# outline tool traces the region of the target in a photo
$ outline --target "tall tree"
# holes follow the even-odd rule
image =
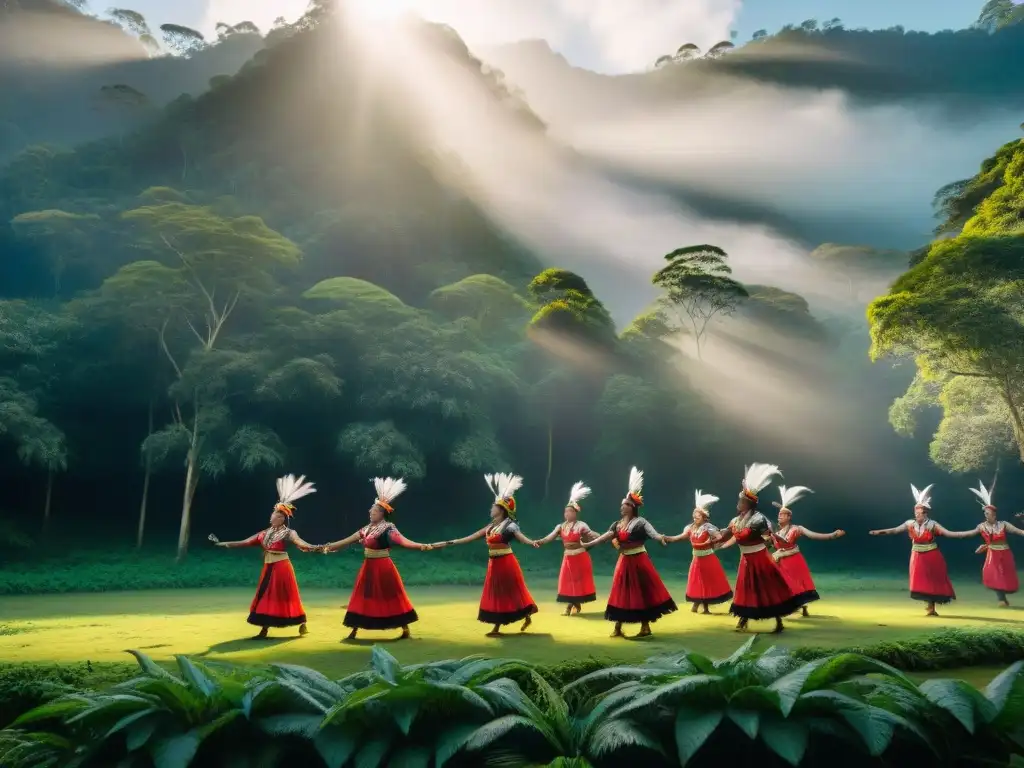
[[[37,243],[46,260],[53,283],[53,296],[58,297],[61,292],[63,278],[69,266],[82,260],[90,251],[91,240],[101,219],[96,214],[80,214],[56,209],[25,212],[14,217],[10,224],[18,235]]]
[[[674,314],[679,321],[679,330],[692,332],[698,358],[702,355],[702,343],[713,318],[731,315],[748,295],[747,289],[730,277],[732,271],[727,262],[728,254],[719,247],[705,244],[680,248],[666,255],[664,259],[670,263],[654,275],[652,283],[666,291],[662,301],[663,306]]]
[[[164,41],[168,48],[180,56],[187,57],[192,55],[205,47],[206,43],[204,36],[198,30],[175,24],[163,24],[160,28]]]

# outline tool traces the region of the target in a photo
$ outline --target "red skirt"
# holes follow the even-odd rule
[[[695,603],[716,604],[727,602],[734,596],[722,564],[715,554],[698,556],[694,553],[689,570],[685,598],[687,602]]]
[[[777,562],[778,567],[794,595],[803,599],[805,604],[820,599],[813,581],[812,575],[802,553],[797,553],[779,558]]]
[[[948,576],[947,568],[944,558],[938,549],[932,549],[924,552],[912,551],[909,568],[909,586],[912,599],[927,602],[944,604],[956,599],[954,590]]]
[[[289,559],[264,564],[257,592],[251,604],[247,623],[264,628],[277,628],[306,624],[306,617],[293,567]]]
[[[486,624],[503,625],[518,622],[537,612],[537,607],[527,587],[520,567],[514,555],[508,554],[488,558],[488,565],[478,613],[478,621]]]
[[[584,550],[578,554],[570,555],[566,553],[563,558],[559,576],[557,602],[576,604],[592,602],[596,600],[596,590],[593,578],[593,572],[592,561],[589,553]]]
[[[615,569],[605,614],[605,619],[618,623],[638,623],[653,622],[662,616],[677,610],[677,606],[666,588],[647,553],[643,552],[635,555],[619,555]]]
[[[418,617],[406,593],[399,572],[390,557],[378,558],[365,558],[356,579],[343,622],[345,626],[357,629],[379,630],[400,628],[417,621]]]
[[[1016,593],[1019,588],[1019,581],[1012,552],[1008,549],[1002,550],[996,550],[988,549],[982,573],[984,586],[990,589],[1008,593]]]
[[[735,589],[735,596],[729,612],[740,618],[757,620],[784,617],[799,609],[806,602],[806,598],[795,595],[766,548],[755,552],[741,554]]]

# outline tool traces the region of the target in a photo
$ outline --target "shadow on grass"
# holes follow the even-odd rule
[[[998,624],[1004,624],[1017,625],[1024,624],[1024,619],[1016,619],[991,617],[969,616],[956,615],[941,613],[937,618],[987,623]]]
[[[299,635],[289,637],[277,637],[261,638],[249,637],[226,641],[212,645],[205,651],[195,655],[199,657],[204,657],[213,654],[224,654],[242,651],[249,651],[280,646],[300,640]]]

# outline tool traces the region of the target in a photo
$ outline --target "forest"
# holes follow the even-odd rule
[[[542,258],[459,187],[445,183],[400,107],[383,97],[363,99],[358,115],[336,106],[337,94],[357,93],[364,71],[342,14],[319,2],[299,22],[280,25],[236,74],[207,70],[209,87],[159,103],[128,83],[106,82],[109,97],[129,106],[114,131],[69,147],[40,143],[19,147],[0,172],[0,476],[6,490],[1,510],[10,542],[145,545],[154,541],[181,560],[213,530],[256,531],[270,510],[275,475],[300,471],[316,481],[321,492],[299,510],[320,538],[360,523],[371,500],[368,477],[394,473],[410,479],[409,531],[472,529],[487,511],[484,472],[511,469],[525,476],[524,526],[549,531],[571,482],[584,477],[595,488],[594,525],[613,515],[631,465],[645,468],[656,523],[681,528],[694,487],[713,487],[728,501],[744,464],[765,458],[797,469],[806,456],[799,447],[719,413],[698,388],[701,347],[732,333],[752,361],[776,355],[758,340],[769,333],[800,363],[809,388],[832,381],[806,359],[825,359],[854,389],[874,380],[876,404],[908,440],[891,457],[907,466],[894,489],[925,473],[991,473],[1002,459],[1008,496],[1022,486],[1013,466],[1024,459],[1024,367],[1020,220],[1024,204],[1024,144],[1018,139],[999,149],[974,177],[942,189],[939,239],[914,253],[822,244],[810,258],[851,289],[896,279],[889,293],[871,302],[867,318],[828,318],[790,290],[735,280],[725,251],[713,243],[680,242],[672,252],[644,254],[659,299],[629,323],[617,323],[587,274]],[[445,26],[420,23],[421,41],[477,79],[507,119],[539,135],[546,129],[524,98]],[[137,66],[197,65],[259,35],[247,28],[227,31],[216,45],[184,42],[175,55],[142,60]],[[859,510],[862,500],[855,483],[827,491],[831,512]],[[862,513],[874,520],[902,520],[910,495],[904,495]],[[868,326],[872,359],[903,358],[918,372],[882,373],[868,361]],[[740,51],[717,58],[713,65],[743,67]],[[1010,24],[991,38],[994,49],[1020,28]],[[835,36],[834,28],[779,33]],[[139,40],[151,33],[123,13]],[[17,134],[33,135],[31,116]]]

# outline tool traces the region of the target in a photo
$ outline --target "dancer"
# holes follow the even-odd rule
[[[998,519],[997,509],[992,503],[992,494],[995,488],[988,489],[979,481],[979,489],[969,488],[978,497],[983,507],[984,521],[973,529],[961,532],[949,532],[945,535],[951,538],[966,538],[981,535],[984,542],[975,552],[986,554],[982,573],[984,586],[995,592],[1000,607],[1010,607],[1006,595],[1016,593],[1020,587],[1013,554],[1007,543],[1007,534],[1024,536],[1024,532],[1011,524]]]
[[[709,605],[727,602],[734,596],[722,565],[715,552],[714,544],[722,540],[722,534],[709,520],[710,515],[708,509],[714,503],[718,501],[718,497],[696,490],[695,495],[695,507],[693,512],[692,523],[687,525],[679,535],[666,537],[666,541],[671,542],[689,540],[692,546],[693,555],[688,575],[685,600],[693,604],[690,612],[697,613],[701,606],[703,614],[710,614]]]
[[[780,474],[778,466],[756,463],[746,469],[737,505],[737,514],[723,535],[730,537],[718,549],[739,545],[741,555],[735,587],[735,596],[729,612],[739,618],[735,631],[745,631],[750,620],[776,619],[773,634],[784,631],[783,618],[801,606],[803,598],[797,597],[767,551],[765,542],[771,539],[771,527],[769,521],[758,511],[759,493],[771,483],[773,477]]]
[[[523,620],[520,631],[525,631],[532,623],[531,617],[538,609],[527,587],[520,566],[509,545],[513,538],[534,547],[540,547],[539,543],[528,538],[521,531],[516,521],[517,509],[514,494],[523,485],[523,478],[515,475],[499,473],[485,476],[486,483],[495,495],[489,524],[470,536],[446,542],[442,545],[458,545],[485,538],[489,552],[488,565],[477,620],[494,627],[486,636],[491,637],[499,636],[502,626]]]
[[[352,629],[346,640],[355,640],[359,629],[376,630],[403,629],[399,639],[407,639],[411,636],[409,625],[419,620],[417,614],[407,595],[400,575],[391,558],[390,547],[396,545],[404,548],[425,551],[433,549],[432,545],[418,543],[404,537],[390,519],[394,511],[394,501],[408,488],[403,478],[387,478],[373,479],[376,495],[375,500],[369,511],[369,523],[347,538],[322,546],[324,554],[338,551],[358,541],[364,546],[364,561],[357,575],[343,622],[344,626]]]
[[[581,482],[577,482],[572,487],[569,499],[564,511],[564,522],[555,527],[553,531],[537,542],[542,545],[549,543],[556,538],[561,538],[564,548],[564,554],[559,576],[557,602],[566,603],[565,616],[570,616],[574,610],[579,615],[583,603],[596,601],[596,591],[594,583],[592,562],[589,554],[580,542],[597,536],[584,521],[577,520],[581,510],[580,502],[591,494],[591,489]]]
[[[650,624],[662,616],[677,610],[677,606],[654,567],[644,547],[645,539],[657,540],[663,545],[667,544],[667,538],[656,531],[650,523],[638,514],[642,505],[643,473],[634,466],[630,474],[628,491],[620,506],[620,520],[613,524],[607,532],[581,545],[590,548],[610,539],[619,552],[605,614],[607,620],[615,622],[612,637],[624,637],[621,626],[625,623],[641,623],[639,638],[652,635]]]
[[[790,505],[812,491],[808,487],[798,486],[791,487],[779,486],[781,502],[773,502],[773,506],[778,508],[778,531],[772,532],[771,537],[775,550],[773,556],[779,568],[796,597],[803,599],[804,603],[801,607],[802,616],[808,617],[807,603],[820,599],[815,587],[811,573],[798,544],[799,538],[804,537],[808,539],[820,541],[831,540],[844,536],[845,532],[838,529],[828,534],[817,533],[799,525],[792,525],[792,514]]]
[[[316,491],[314,485],[305,481],[305,476],[288,475],[277,480],[278,501],[270,517],[270,527],[242,541],[221,542],[213,533],[207,538],[217,546],[227,548],[261,546],[264,552],[264,562],[257,592],[251,604],[247,622],[261,628],[255,639],[266,639],[270,628],[280,628],[298,625],[300,637],[308,633],[305,613],[294,571],[286,550],[289,542],[304,552],[316,551],[317,547],[306,542],[288,525],[296,510],[293,502]]]
[[[949,578],[946,563],[935,541],[935,536],[949,536],[949,532],[930,518],[932,484],[921,491],[911,484],[911,489],[915,500],[914,519],[893,528],[868,531],[871,536],[892,535],[907,532],[912,543],[912,550],[909,567],[909,586],[911,599],[926,602],[926,616],[938,616],[935,604],[945,604],[957,598]]]

